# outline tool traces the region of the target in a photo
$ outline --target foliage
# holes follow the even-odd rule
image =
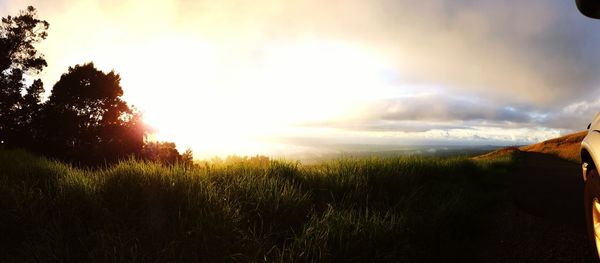
[[[341,159],[313,165],[303,165],[286,161],[250,162],[246,160],[204,164],[191,167],[182,165],[163,166],[152,162],[126,161],[100,170],[80,170],[64,164],[35,157],[22,151],[0,151],[0,253],[7,262],[40,261],[48,260],[76,262],[218,262],[226,261],[309,262],[381,262],[468,261],[480,215],[494,203],[494,179],[510,168],[511,161],[476,161],[464,158],[397,157],[354,159]]]
[[[181,163],[187,165],[192,165],[194,164],[194,160],[193,151],[190,149],[192,148],[187,148],[181,156]]]
[[[176,147],[175,143],[169,142],[147,142],[143,147],[141,151],[141,156],[143,159],[152,161],[164,164],[178,164],[190,166],[194,163],[192,150],[188,149],[182,154],[180,154]]]
[[[141,151],[156,148],[156,144],[144,146],[147,129],[143,124],[140,114],[122,100],[123,90],[120,85],[120,76],[113,71],[105,73],[95,68],[92,62],[71,67],[54,86],[48,100],[42,104],[43,82],[37,78],[30,85],[26,85],[26,79],[34,76],[47,66],[45,59],[34,46],[47,37],[48,22],[38,19],[35,8],[31,6],[17,16],[8,16],[2,19],[0,27],[0,144],[13,148],[23,148],[77,164],[96,166],[135,156],[165,163],[184,162],[191,164],[193,158],[190,151],[183,157],[176,151],[160,148],[164,153],[146,155]]]
[[[94,163],[98,161],[114,161],[135,154],[139,154],[143,147],[146,130],[141,121],[140,115],[125,102],[121,98],[123,91],[120,85],[120,76],[113,71],[105,73],[95,68],[92,62],[70,68],[53,87],[51,95],[38,119],[38,124],[42,133],[41,138],[44,142],[42,152],[65,159],[85,163]]]
[[[31,121],[31,116],[35,115],[39,109],[43,87],[41,80],[37,79],[27,87],[26,76],[33,77],[44,69],[47,65],[43,55],[36,50],[35,45],[46,38],[49,26],[48,22],[38,19],[35,8],[29,6],[25,11],[21,11],[18,16],[8,16],[2,19],[0,26],[0,140],[5,144],[13,146],[27,144],[31,141],[29,137],[34,136],[29,128]]]

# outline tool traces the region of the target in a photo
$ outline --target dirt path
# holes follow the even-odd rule
[[[549,155],[534,153],[523,153],[523,157],[519,162],[518,170],[507,179],[507,199],[505,204],[492,213],[481,231],[484,238],[480,243],[480,250],[479,261],[486,262],[589,262],[589,252],[584,222],[582,200],[583,182],[581,178],[579,165]]]

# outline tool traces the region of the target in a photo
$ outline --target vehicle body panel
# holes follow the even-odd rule
[[[591,165],[592,168],[597,166],[594,164],[599,164],[600,158],[600,112],[594,118],[588,129],[588,133],[581,143],[581,158],[582,162],[583,176],[584,180],[586,180],[587,171]]]

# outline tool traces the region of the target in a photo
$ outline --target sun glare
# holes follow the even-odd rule
[[[154,129],[153,140],[174,141],[180,150],[190,147],[200,157],[235,154],[271,154],[277,146],[263,140],[298,133],[300,128],[305,128],[313,124],[344,120],[355,116],[358,104],[374,99],[389,97],[391,92],[397,91],[386,77],[386,72],[394,71],[390,63],[377,51],[349,41],[306,37],[289,40],[264,39],[255,42],[248,40],[238,41],[210,35],[203,37],[197,32],[175,30],[176,25],[170,25],[168,30],[163,30],[156,33],[132,35],[103,33],[84,43],[74,46],[67,56],[53,58],[65,67],[92,60],[102,70],[114,70],[121,74],[125,100],[143,112],[145,122]],[[102,32],[108,30],[101,25],[97,25],[95,31]],[[61,37],[71,36],[71,32],[59,32]]]
[[[154,129],[153,139],[174,141],[181,149],[190,147],[205,156],[235,154],[270,154],[275,146],[259,142],[260,138],[285,135],[294,132],[295,127],[352,117],[354,107],[359,102],[384,96],[387,85],[383,76],[386,64],[373,53],[347,44],[323,41],[310,41],[274,44],[249,50],[240,48],[223,46],[213,42],[175,36],[166,36],[159,41],[147,42],[129,49],[115,57],[104,56],[98,61],[117,61],[115,69],[121,74],[126,99],[143,112],[145,122]]]

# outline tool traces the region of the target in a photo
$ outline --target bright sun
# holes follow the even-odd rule
[[[192,147],[200,158],[215,155],[267,153],[273,152],[267,144],[258,140],[272,136],[282,136],[300,126],[352,117],[357,102],[383,97],[387,89],[385,77],[385,63],[378,57],[358,47],[331,41],[309,41],[273,44],[269,46],[249,50],[193,39],[169,36],[160,41],[150,41],[134,47],[115,58],[98,58],[94,60],[118,61],[116,68],[121,74],[126,99],[142,111],[146,122],[155,129],[153,139],[173,141],[181,148]]]

